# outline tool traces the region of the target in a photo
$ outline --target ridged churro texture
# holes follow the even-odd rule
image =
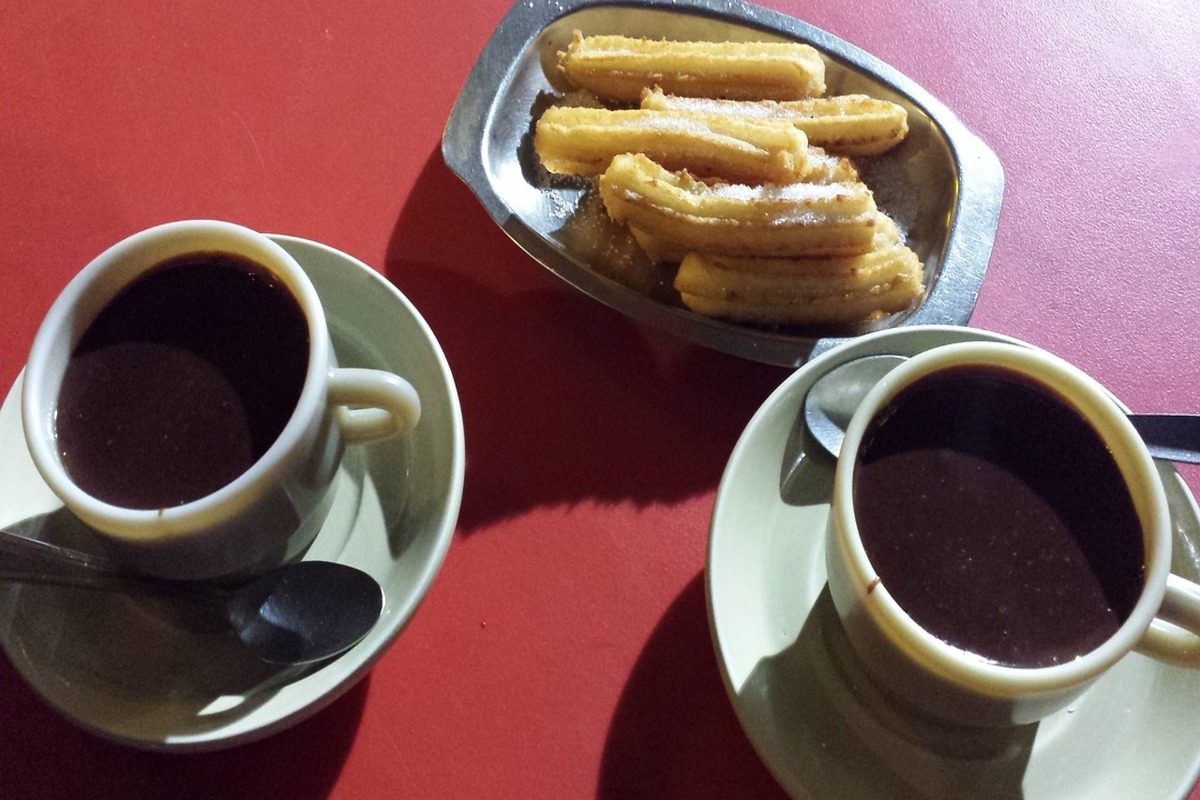
[[[828,154],[822,148],[810,145],[807,150],[806,165],[800,179],[801,181],[819,183],[842,182],[855,182],[859,180],[859,172],[855,164],[848,158]]]
[[[882,284],[863,292],[842,294],[833,294],[762,303],[740,302],[680,293],[686,307],[701,315],[723,319],[733,322],[766,325],[793,325],[848,324],[865,322],[907,309],[920,294],[918,287],[910,281]]]
[[[923,268],[916,254],[900,242],[895,223],[880,213],[872,250],[862,255],[837,258],[742,258],[689,253],[682,259],[674,284],[685,305],[696,312],[733,321],[766,324],[810,324],[857,323],[908,308],[923,292]]]
[[[671,172],[640,153],[617,156],[600,178],[599,190],[608,214],[615,220],[654,238],[673,251],[693,251],[736,256],[825,256],[861,254],[870,251],[876,227],[876,207],[871,191],[861,183],[805,183],[751,185],[700,181],[685,172]]]
[[[584,36],[576,30],[568,49],[558,54],[560,71],[572,85],[589,90],[606,99],[634,103],[639,102],[643,89],[656,86],[671,94],[693,97],[790,100],[823,95],[825,88],[825,67],[821,56],[812,46],[785,42],[687,42],[641,39],[610,35]]]
[[[909,129],[905,107],[861,94],[825,97],[824,61],[812,47],[796,43],[727,43],[648,40],[606,35],[585,37],[577,30],[557,66],[581,99],[548,108],[535,125],[534,148],[547,171],[598,177],[599,199],[610,218],[625,225],[657,270],[675,270],[667,285],[690,311],[739,323],[786,326],[859,324],[910,308],[924,293],[924,268],[917,254],[905,245],[895,223],[877,208],[871,190],[860,181],[855,158],[883,154],[903,141]]]
[[[640,151],[669,169],[754,183],[796,181],[809,171],[807,140],[802,131],[785,123],[683,111],[621,110],[555,106],[546,110],[535,124],[534,147],[544,167],[552,172],[595,176],[607,169],[615,155]],[[812,170],[830,169],[830,165],[819,161]]]
[[[678,96],[665,93],[661,88],[646,89],[641,99],[641,107],[645,109],[714,115],[726,115],[737,118],[787,122],[805,132],[810,143],[836,154],[853,156],[874,155],[884,152],[899,144],[908,133],[907,111],[897,104],[860,94],[810,98],[796,101],[752,100],[718,100]]]

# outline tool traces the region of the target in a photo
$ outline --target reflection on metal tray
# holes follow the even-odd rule
[[[720,351],[767,363],[797,366],[840,339],[873,330],[922,323],[965,325],[972,313],[991,250],[1003,192],[1003,171],[994,153],[963,126],[948,109],[905,76],[861,50],[825,32],[787,16],[746,3],[717,0],[648,0],[634,4],[607,4],[577,0],[518,0],[497,28],[468,77],[448,121],[442,143],[443,159],[469,186],[498,225],[535,260],[582,291],[633,318],[683,338]],[[903,145],[875,159],[860,161],[864,181],[874,190],[878,205],[907,230],[908,244],[925,263],[927,291],[917,308],[856,328],[769,328],[740,325],[703,317],[685,309],[671,286],[671,275],[647,263],[624,228],[609,221],[590,182],[552,177],[540,169],[532,147],[532,126],[542,110],[566,90],[554,69],[556,52],[565,48],[575,28],[589,34],[617,33],[637,37],[703,40],[793,40],[811,44],[825,55],[827,94],[863,93],[897,102],[908,110],[910,131]]]

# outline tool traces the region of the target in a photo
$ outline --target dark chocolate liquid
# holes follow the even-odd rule
[[[1034,382],[1002,369],[958,367],[920,381],[901,391],[876,419],[863,441],[854,478],[854,504],[863,545],[885,587],[916,622],[940,639],[997,663],[1018,666],[1044,666],[1067,662],[1095,648],[1116,631],[1130,613],[1143,587],[1144,559],[1141,529],[1128,489],[1110,453],[1087,421]]]
[[[292,293],[259,264],[229,253],[198,253],[171,259],[153,268],[115,297],[91,324],[71,355],[59,394],[56,421],[57,442],[65,468],[77,485],[97,498],[122,507],[150,509],[179,505],[210,494],[243,473],[270,447],[291,417],[303,386],[308,360],[309,339],[306,319]]]

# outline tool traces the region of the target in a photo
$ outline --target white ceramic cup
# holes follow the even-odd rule
[[[1171,574],[1171,525],[1163,485],[1145,445],[1115,400],[1100,384],[1072,365],[1043,351],[1012,344],[975,342],[941,346],[917,355],[892,371],[865,397],[848,426],[838,464],[828,530],[826,556],[830,593],[850,643],[866,672],[895,699],[911,709],[940,720],[969,725],[1013,725],[1033,722],[1067,706],[1132,650],[1191,667],[1200,666],[1200,587]],[[936,372],[964,365],[982,365],[1021,374],[1048,388],[1087,420],[1110,450],[1130,492],[1141,528],[1144,556],[1144,586],[1130,614],[1113,635],[1092,650],[1068,662],[1044,667],[1017,667],[993,663],[952,646],[922,628],[899,605],[873,567],[861,540],[853,499],[853,486],[860,448],[869,425],[899,392]]]
[[[332,502],[332,485],[346,444],[400,435],[418,423],[421,402],[409,382],[389,372],[338,367],[320,298],[302,268],[285,250],[265,236],[241,226],[219,221],[193,220],[165,224],[136,233],[100,254],[72,279],[50,308],[33,341],[24,376],[22,411],[26,440],[33,461],[43,478],[68,509],[103,536],[113,554],[138,571],[171,579],[198,579],[251,574],[299,557],[314,539]],[[277,438],[248,470],[210,495],[165,509],[133,509],[116,506],[90,495],[72,480],[58,454],[55,418],[60,388],[71,352],[92,321],[122,289],[160,263],[182,254],[218,251],[246,257],[271,273],[294,295],[308,323],[309,345],[307,370],[296,407]]]

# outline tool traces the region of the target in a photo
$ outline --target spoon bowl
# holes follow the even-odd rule
[[[818,379],[805,397],[803,413],[808,430],[823,449],[835,458],[839,455],[846,427],[864,397],[881,378],[907,359],[900,355],[881,354],[851,360],[837,366]]]
[[[369,574],[348,565],[325,561],[301,561],[274,569],[228,595],[223,609],[239,639],[265,661],[277,664],[303,664],[324,660],[345,651],[362,639],[379,619],[384,603],[383,589]]]
[[[265,662],[280,665],[301,665],[322,661],[342,653],[363,639],[379,619],[385,602],[382,588],[372,576],[352,566],[326,561],[304,561],[287,564],[240,583],[190,582],[171,581],[128,573],[109,560],[0,529],[0,580],[56,584],[130,593],[148,593],[184,602],[223,621],[251,653]]]

